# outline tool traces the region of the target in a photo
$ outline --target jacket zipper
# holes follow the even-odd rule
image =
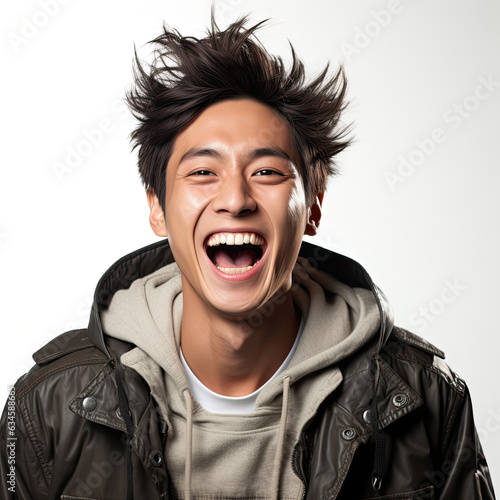
[[[162,445],[162,453],[165,453],[166,441],[166,437],[168,429],[167,423],[166,422],[164,418],[160,415],[158,415],[158,421],[160,436],[161,441]]]
[[[291,467],[295,475],[299,478],[302,483],[304,487],[303,489],[302,500],[304,500],[306,495],[306,489],[307,487],[305,479],[301,476],[297,469],[295,465],[295,461],[296,457],[298,443],[296,443],[293,450],[292,454],[291,463]]]

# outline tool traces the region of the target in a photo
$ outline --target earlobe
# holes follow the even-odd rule
[[[313,236],[317,234],[322,213],[321,207],[323,199],[324,193],[318,193],[308,210],[308,219],[305,230],[304,234],[311,236]]]
[[[157,236],[162,237],[167,237],[168,235],[166,227],[166,221],[165,221],[162,208],[157,196],[150,188],[146,192],[148,204],[150,209],[150,214],[149,219],[151,227],[153,231]]]

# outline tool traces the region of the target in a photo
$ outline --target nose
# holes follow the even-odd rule
[[[248,212],[253,212],[256,208],[256,202],[251,194],[250,187],[247,182],[241,174],[228,175],[221,183],[219,190],[213,202],[213,209],[217,212],[227,212],[234,216],[238,216]]]

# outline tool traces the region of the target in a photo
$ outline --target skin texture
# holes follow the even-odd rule
[[[199,380],[214,392],[229,396],[241,396],[252,393],[269,379],[285,359],[296,337],[300,321],[300,313],[294,305],[290,289],[292,272],[304,234],[316,235],[321,215],[323,193],[319,193],[310,207],[306,207],[303,183],[296,167],[300,158],[295,148],[289,123],[270,107],[252,99],[243,98],[219,102],[207,108],[185,129],[177,136],[167,168],[165,218],[158,199],[152,191],[147,192],[151,227],[157,236],[168,236],[173,255],[181,271],[183,294],[183,309],[181,343],[185,359]],[[204,245],[212,233],[223,232],[257,232],[265,238],[267,247],[258,273],[242,282],[222,278],[215,273],[208,259]],[[280,151],[274,154],[269,151],[254,155],[261,147]]]

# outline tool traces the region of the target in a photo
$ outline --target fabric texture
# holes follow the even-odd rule
[[[134,343],[137,347],[121,356],[122,363],[134,369],[147,381],[170,431],[167,437],[165,453],[169,472],[179,498],[219,499],[236,497],[272,499],[273,477],[281,470],[281,476],[274,479],[282,499],[301,498],[303,485],[289,467],[281,468],[281,463],[290,463],[293,446],[305,423],[314,416],[319,406],[342,382],[342,374],[337,364],[373,337],[379,326],[379,312],[373,292],[362,288],[351,288],[322,271],[312,268],[307,259],[299,258],[293,272],[295,280],[292,292],[294,300],[301,311],[305,324],[301,339],[287,369],[263,387],[257,398],[255,411],[250,414],[224,415],[206,411],[192,396],[188,380],[179,357],[182,310],[182,289],[179,269],[174,263],[136,281],[128,289],[116,292],[108,308],[100,314],[105,334]],[[283,405],[283,389],[286,380],[290,387],[287,404]],[[189,416],[185,398],[192,400],[193,414]],[[191,432],[194,447],[187,450],[186,442]],[[187,474],[191,477],[187,493],[184,480]],[[276,462],[277,450],[282,449],[280,460]],[[285,418],[286,428],[280,429]]]
[[[302,485],[303,499],[362,500],[385,499],[493,500],[495,496],[489,470],[474,424],[471,398],[465,382],[443,361],[445,353],[422,338],[395,325],[388,300],[360,264],[342,255],[303,241],[299,256],[311,263],[310,282],[299,266],[293,280],[299,286],[293,298],[303,311],[308,310],[308,328],[312,329],[313,310],[343,302],[337,296],[346,298],[348,312],[353,309],[348,290],[311,300],[308,286],[327,291],[331,279],[353,290],[360,288],[372,294],[378,307],[379,325],[374,336],[355,347],[355,329],[343,340],[336,323],[326,324],[317,341],[339,339],[320,353],[314,341],[297,350],[284,378],[280,377],[259,394],[259,412],[268,405],[273,419],[279,414],[272,469],[268,471],[270,495],[283,500],[282,482],[291,469]],[[0,422],[0,498],[40,500],[176,500],[176,488],[188,493],[198,473],[192,451],[196,447],[198,415],[185,377],[163,377],[166,392],[168,378],[179,401],[166,403],[183,411],[176,421],[185,422],[185,440],[181,436],[179,449],[183,448],[184,485],[172,485],[167,445],[173,431],[155,401],[162,391],[150,383],[163,380],[161,367],[152,362],[148,381],[136,370],[119,362],[130,351],[141,354],[134,343],[104,334],[100,314],[107,309],[117,293],[175,262],[167,239],[134,251],[115,262],[102,276],[97,285],[87,327],[63,332],[33,354],[35,364],[13,387]],[[331,378],[333,388],[329,396],[307,394],[307,380],[329,370],[334,357],[342,380]],[[297,419],[294,409],[299,401],[304,401],[312,417],[302,426],[294,443],[292,438]],[[172,322],[181,303],[173,293],[169,316]],[[154,318],[142,327],[157,328]],[[374,483],[375,461],[380,478]],[[283,456],[291,448],[290,461]],[[237,499],[251,500],[242,493]],[[140,321],[131,314],[129,321]]]

